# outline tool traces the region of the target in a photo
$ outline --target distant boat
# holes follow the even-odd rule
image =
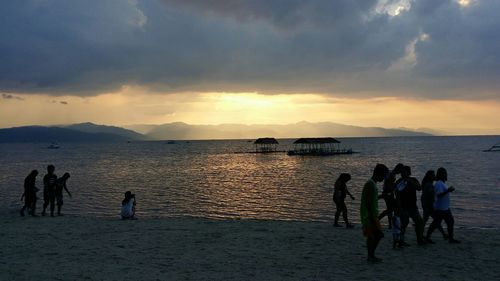
[[[47,145],[47,149],[58,149],[61,147],[56,143],[51,143],[48,147]]]
[[[165,143],[167,144],[175,144],[177,143],[173,140],[170,140]]]
[[[494,145],[493,146],[486,150],[483,150],[483,152],[500,152],[500,143],[498,143]]]

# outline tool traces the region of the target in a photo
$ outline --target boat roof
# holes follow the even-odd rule
[[[322,144],[335,143],[339,143],[341,142],[336,139],[331,137],[323,137],[319,138],[301,138],[295,141],[294,144]]]

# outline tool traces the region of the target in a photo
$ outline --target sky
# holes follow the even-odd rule
[[[56,0],[5,1],[0,10],[0,127],[62,124],[88,122],[111,125],[154,124],[181,122],[192,124],[287,124],[301,121],[318,122],[328,121],[352,125],[436,130],[444,134],[500,134],[500,16],[500,0],[339,0],[335,1],[267,0]]]

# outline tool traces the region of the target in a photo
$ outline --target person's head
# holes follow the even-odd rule
[[[351,181],[351,175],[348,173],[341,173],[337,180],[339,182],[345,183],[349,181],[350,179]]]
[[[50,174],[54,173],[55,169],[55,166],[53,165],[48,165],[47,168],[47,172]]]
[[[70,179],[70,174],[66,172],[67,173],[63,173],[65,174],[62,176],[66,181],[69,177]]]
[[[422,185],[427,182],[431,182],[432,183],[435,179],[436,178],[435,171],[433,170],[428,170],[425,175],[423,179],[422,180]]]
[[[447,181],[447,172],[445,168],[441,167],[439,168],[438,169],[436,173],[436,180],[439,180],[444,182]]]
[[[411,174],[411,167],[409,166],[403,166],[401,169],[401,176],[404,178],[406,178],[410,176]]]
[[[394,167],[393,172],[395,174],[400,174],[402,170],[402,168],[405,166],[401,163],[399,163]]]
[[[378,182],[382,182],[386,177],[389,172],[389,170],[384,164],[380,164],[380,163],[376,165],[373,172],[373,176],[372,177],[374,181]]]
[[[38,175],[38,171],[37,170],[33,170],[30,172],[30,176],[35,177]]]
[[[125,195],[125,199],[128,200],[131,198],[135,197],[135,195],[130,192],[132,191],[128,191],[123,195]]]

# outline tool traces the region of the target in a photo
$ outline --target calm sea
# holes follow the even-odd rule
[[[223,219],[257,219],[323,221],[331,221],[334,213],[332,198],[333,183],[338,175],[343,172],[351,173],[352,179],[347,185],[357,200],[347,199],[350,219],[359,223],[359,199],[363,184],[369,178],[375,163],[383,163],[390,167],[400,162],[410,165],[414,176],[421,180],[426,170],[443,166],[448,169],[449,183],[458,189],[452,195],[452,207],[457,225],[468,227],[500,227],[500,222],[496,219],[500,214],[500,152],[481,152],[500,141],[498,136],[476,137],[402,137],[380,138],[342,138],[342,147],[351,148],[360,154],[322,157],[289,156],[285,153],[262,154],[234,153],[253,150],[253,143],[246,140],[210,141],[178,141],[174,144],[160,141],[120,143],[60,143],[61,149],[46,149],[47,144],[35,143],[0,144],[0,215],[16,216],[21,205],[20,197],[23,191],[23,180],[32,169],[39,169],[38,185],[42,190],[42,179],[48,164],[55,164],[58,176],[70,171],[68,186],[74,198],[65,197],[64,211],[69,214],[87,216],[118,216],[123,193],[129,189],[136,194],[138,215],[142,217],[169,217],[190,216]],[[293,140],[280,140],[280,149],[288,149]],[[380,201],[380,211],[385,208],[384,202]],[[42,206],[39,200],[38,212]]]

